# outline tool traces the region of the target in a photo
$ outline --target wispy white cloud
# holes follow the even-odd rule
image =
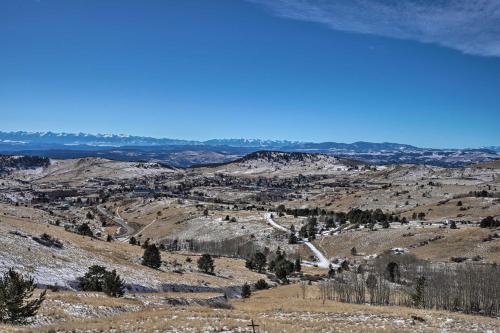
[[[322,23],[336,30],[376,35],[401,39],[415,40],[420,42],[433,43],[474,55],[500,57],[500,0],[246,0],[269,7],[276,15],[292,19]]]

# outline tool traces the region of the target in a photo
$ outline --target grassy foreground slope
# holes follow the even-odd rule
[[[440,332],[499,332],[500,322],[496,319],[445,312],[420,310],[396,307],[380,307],[339,303],[320,300],[317,286],[306,286],[305,295],[300,285],[296,284],[255,293],[250,299],[231,301],[233,309],[221,309],[198,305],[176,306],[162,304],[161,300],[169,295],[131,295],[123,299],[110,299],[94,293],[51,293],[40,317],[49,316],[45,324],[35,327],[19,328],[0,326],[2,332],[122,332],[249,332],[249,325],[252,318],[258,326],[258,332]],[[50,325],[50,315],[59,318],[61,322]],[[209,297],[192,294],[190,297]],[[414,320],[413,316],[418,316],[422,320]]]

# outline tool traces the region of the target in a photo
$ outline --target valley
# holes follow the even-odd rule
[[[284,330],[287,325],[299,325],[301,332],[312,332],[321,326],[327,332],[330,320],[340,332],[345,319],[369,332],[382,330],[431,331],[444,329],[437,318],[446,317],[449,331],[497,331],[499,323],[480,316],[469,317],[464,327],[457,312],[438,313],[430,309],[382,307],[363,305],[371,301],[339,303],[331,282],[338,286],[354,277],[364,279],[371,274],[385,274],[387,262],[397,262],[399,284],[389,286],[401,301],[412,294],[415,267],[441,267],[451,269],[494,267],[500,260],[500,227],[481,227],[489,215],[493,221],[500,219],[500,165],[498,161],[455,168],[405,164],[380,166],[318,154],[260,151],[225,164],[188,168],[177,168],[153,163],[113,161],[97,158],[34,161],[32,165],[13,166],[12,162],[5,163],[0,185],[0,272],[12,268],[34,277],[39,288],[49,288],[48,299],[33,322],[26,328],[5,328],[9,330],[89,332],[109,325],[117,330],[152,332],[161,327],[185,327],[176,331],[244,331],[248,320],[254,319],[271,332]],[[82,291],[78,281],[93,264],[117,271],[124,281],[126,295],[121,301]],[[152,244],[160,248],[161,264],[156,270],[143,265],[143,250]],[[203,253],[213,256],[215,270],[208,275],[195,264]],[[254,290],[249,299],[240,299],[244,284],[254,286],[259,280],[266,281],[269,291]],[[172,316],[172,320],[137,326],[139,322],[147,321],[151,309],[160,316]],[[268,258],[261,270],[255,268],[256,252]],[[295,268],[281,272],[277,266],[281,257]],[[408,326],[412,316],[425,317],[424,322]],[[328,320],[313,319],[325,311],[330,314]],[[186,314],[196,312],[200,320],[190,320]],[[372,319],[368,325],[363,318],[368,310]],[[52,241],[42,243],[39,239],[56,239],[61,245]],[[314,320],[315,326],[308,326],[308,320]],[[477,321],[476,329],[469,325]],[[474,313],[473,309],[459,312]]]

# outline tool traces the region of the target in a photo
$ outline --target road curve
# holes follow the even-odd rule
[[[314,264],[322,268],[329,268],[330,266],[330,262],[312,243],[308,241],[304,241],[303,243],[312,251],[317,258],[318,258],[319,262],[315,262]],[[272,218],[272,214],[270,213],[266,213],[265,216],[266,219],[268,224],[277,229],[284,231],[288,233],[292,232],[288,229],[276,223]]]
[[[119,216],[114,215],[111,213],[101,205],[98,205],[97,208],[98,211],[107,217],[111,219],[121,227],[118,229],[116,239],[120,241],[127,241],[129,237],[135,233],[135,229],[128,224],[126,220],[125,220]]]

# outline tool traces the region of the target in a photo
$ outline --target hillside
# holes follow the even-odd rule
[[[296,176],[300,174],[306,175],[315,174],[329,174],[343,172],[350,170],[355,170],[363,167],[366,163],[343,159],[339,159],[329,155],[308,153],[294,152],[264,151],[259,151],[247,155],[240,159],[211,168],[205,169],[210,172],[219,172],[234,175],[261,176],[270,177],[275,175],[281,177]]]
[[[334,326],[340,332],[353,332],[353,325],[363,331],[377,332],[384,328],[411,332],[448,330],[452,331],[495,330],[499,327],[489,318],[468,316],[451,312],[497,316],[500,308],[486,307],[486,303],[497,299],[497,284],[489,284],[500,259],[500,169],[495,162],[456,168],[409,164],[377,166],[325,154],[275,151],[257,151],[227,163],[182,169],[156,163],[116,161],[99,158],[58,159],[7,158],[11,171],[0,176],[0,273],[13,269],[34,278],[40,290],[47,287],[51,290],[38,315],[24,327],[1,326],[1,331],[85,332],[89,329],[148,332],[175,330],[242,331],[253,318],[269,332],[288,330],[312,332]],[[472,278],[455,279],[451,274],[443,280],[452,282],[440,288],[458,285],[462,289],[481,293],[480,308],[449,309],[446,295],[436,300],[436,274],[447,274],[456,270],[471,277],[485,276],[486,281],[475,286],[464,284]],[[100,265],[119,274],[126,285],[124,298],[110,298],[99,292],[84,291],[78,280],[91,265]],[[410,300],[415,291],[420,267],[431,267],[424,273],[431,282],[427,285],[425,310],[393,307],[397,305],[411,306]],[[142,265],[145,244],[154,244],[160,249],[161,265],[157,270]],[[340,298],[335,288],[351,288],[352,280],[363,284],[364,292],[358,301]],[[387,298],[368,305],[370,296],[366,282],[371,274],[375,276]],[[214,274],[203,273],[196,262],[204,254],[211,254],[215,265]],[[401,265],[401,281],[390,281],[386,271],[391,259]],[[244,283],[250,284],[251,299],[239,300]],[[272,290],[258,291],[255,282],[264,279]],[[265,259],[260,274],[254,261],[257,254]],[[151,313],[170,318],[168,322],[154,319]],[[461,299],[462,304],[469,306],[468,299]],[[415,322],[415,314],[425,320]]]

